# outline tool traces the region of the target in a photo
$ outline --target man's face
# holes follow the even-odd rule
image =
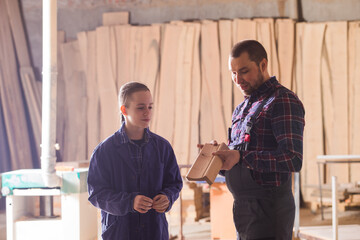
[[[235,58],[229,57],[229,68],[232,74],[232,80],[244,95],[249,95],[257,89],[261,85],[265,82],[264,77],[259,67],[255,62],[250,60],[247,52],[243,52],[239,57]],[[260,66],[266,64],[266,60],[264,59],[260,62]]]

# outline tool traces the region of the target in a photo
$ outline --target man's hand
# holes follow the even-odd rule
[[[143,195],[137,195],[134,200],[134,204],[133,208],[140,213],[146,213],[151,209],[153,204],[153,200],[152,199],[147,197]]]
[[[161,213],[165,212],[168,208],[170,203],[166,195],[162,194],[159,194],[155,196],[153,200],[153,204],[152,208],[158,212]]]
[[[230,170],[233,166],[239,162],[240,158],[240,152],[237,150],[223,150],[215,152],[212,154],[215,155],[219,157],[223,160],[223,165],[221,170]]]
[[[216,140],[213,140],[209,143],[212,144],[215,146],[219,145],[218,144]],[[204,144],[197,144],[197,146],[200,150],[201,149],[204,147]]]

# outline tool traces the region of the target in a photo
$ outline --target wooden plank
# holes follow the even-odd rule
[[[324,41],[324,48],[321,60],[322,72],[321,71],[323,84],[322,90],[324,98],[323,99],[323,108],[324,130],[325,136],[326,154],[330,155],[339,154],[345,155],[349,153],[348,147],[348,63],[348,53],[347,40],[348,30],[347,22],[343,21],[344,22],[328,22],[326,25],[326,29]],[[337,176],[339,182],[349,182],[349,167],[347,163],[346,165],[336,166],[328,166],[326,174],[326,182],[331,182],[331,176]]]
[[[280,73],[279,78],[280,83],[289,89],[294,91],[293,82],[293,71],[294,67],[295,47],[295,21],[291,19],[277,19],[276,22],[277,35],[278,49],[279,65],[279,69]]]
[[[294,90],[301,100],[303,100],[303,89],[302,85],[303,81],[302,71],[303,67],[302,68],[303,58],[303,39],[304,29],[305,23],[296,23],[295,27],[296,35],[295,33],[296,37],[295,43],[296,41],[295,50],[295,66],[294,81],[293,79],[294,85]]]
[[[233,84],[231,74],[229,70],[229,57],[232,47],[232,21],[228,20],[219,20],[219,29],[220,51],[220,60],[221,82],[222,108],[225,122],[225,126],[230,126],[231,124],[233,108]]]
[[[179,44],[180,34],[183,27],[171,24],[164,24],[164,32],[161,39],[161,59],[159,89],[159,94],[157,98],[159,100],[153,105],[157,106],[157,110],[155,118],[152,120],[156,122],[155,127],[155,132],[163,137],[168,140],[171,144],[173,143],[174,135],[175,111],[174,113],[175,103],[175,92],[176,86],[174,77],[177,73],[177,62],[178,58],[177,56],[178,52],[177,49]]]
[[[175,110],[174,133],[173,147],[179,164],[188,164],[189,162],[190,139],[191,115],[191,99],[192,95],[191,90],[192,72],[193,50],[193,45],[195,30],[194,26],[189,25],[182,22],[173,24],[181,27],[177,51],[177,64],[176,75],[174,75],[175,85]]]
[[[275,40],[274,21],[274,19],[270,18],[259,18],[254,20],[257,24],[257,39],[264,47],[267,53],[268,57],[268,67],[270,76],[279,76],[279,71],[277,51]]]
[[[12,169],[14,170],[22,168],[32,168],[33,166],[29,132],[26,122],[27,118],[21,91],[21,85],[17,75],[15,51],[11,34],[9,22],[7,16],[5,1],[4,0],[0,0],[0,63],[2,75],[1,80],[1,90],[0,95],[3,108],[4,120],[6,127],[12,165]]]
[[[252,20],[248,19],[234,19],[233,24],[233,29],[232,33],[233,39],[233,45],[234,45],[239,42],[246,39],[251,39],[256,40],[257,38],[257,33],[256,22]],[[244,97],[241,91],[235,86],[233,88],[233,109],[235,109],[237,105],[244,101]]]
[[[129,22],[129,12],[107,12],[102,14],[102,21],[104,26],[119,25],[128,24]]]
[[[65,86],[64,77],[63,60],[63,56],[61,46],[65,41],[65,31],[58,31],[57,36],[57,65],[58,74],[57,77],[57,104],[56,127],[56,142],[60,145],[60,149],[58,150],[57,157],[57,162],[63,161],[65,150],[64,146],[65,138],[65,126],[67,117],[66,104],[66,100]]]
[[[73,41],[62,44],[62,53],[63,59],[64,75],[66,98],[66,105],[67,117],[65,127],[64,155],[62,161],[79,161],[86,160],[87,151],[86,130],[86,81],[80,54],[78,41]]]
[[[41,136],[41,104],[40,100],[37,96],[37,92],[33,90],[39,88],[33,88],[35,82],[36,82],[34,74],[32,67],[20,67],[20,76],[22,84],[23,89],[25,94],[26,102],[29,112],[30,121],[31,121],[32,132],[34,136],[35,143],[35,147],[34,151],[36,151],[36,155],[40,160],[40,154],[41,148],[40,150]]]
[[[360,154],[360,123],[359,125],[360,119],[360,70],[359,66],[360,58],[360,21],[356,21],[354,22],[349,22],[348,54],[349,58],[349,123],[349,150],[350,154]],[[360,164],[351,164],[350,171],[350,182],[359,181]]]
[[[115,132],[120,127],[119,110],[117,99],[117,90],[115,76],[111,54],[112,50],[110,46],[111,41],[110,38],[110,27],[98,27],[96,30],[96,59],[98,87],[100,99],[100,124],[101,128],[100,133],[100,139],[102,140],[106,138]]]
[[[82,63],[83,63],[83,68],[85,71],[86,80],[87,102],[87,154],[86,159],[90,159],[92,153],[94,149],[100,141],[100,107],[98,86],[97,82],[96,73],[96,31],[90,31],[88,32],[82,32],[77,35],[79,43]]]
[[[200,44],[200,37],[201,23],[191,23],[192,26],[194,26],[193,52],[192,69],[191,92],[191,115],[190,134],[191,132],[190,139],[190,147],[189,160],[188,164],[190,165],[191,159],[195,159],[199,151],[196,145],[200,143],[199,122],[200,105],[201,93],[201,85],[200,62],[200,50],[199,52]]]
[[[312,24],[305,24],[302,41],[302,73],[303,99],[302,99],[306,112],[305,117],[306,127],[304,131],[304,146],[303,159],[302,176],[303,186],[316,182],[318,182],[318,174],[317,170],[316,157],[324,154],[323,131],[321,95],[319,94],[321,91],[321,67],[320,65],[324,34],[325,28],[325,24],[321,23]],[[302,191],[305,201],[309,201],[311,193],[309,189],[303,187]]]
[[[132,49],[134,50],[133,61],[133,81],[137,81],[146,84],[152,93],[154,94],[155,90],[155,85],[159,74],[160,52],[160,26],[154,25],[152,26],[132,27],[132,31],[135,36],[135,41],[131,41],[136,44],[134,44]]]
[[[21,66],[25,66],[27,67],[31,66],[31,62],[29,54],[28,46],[21,17],[19,5],[19,1],[17,0],[5,0],[7,9],[7,13],[9,18],[9,20],[11,27],[12,34],[14,41],[16,51],[20,67]]]
[[[201,44],[202,48],[201,55],[202,85],[200,119],[200,140],[204,143],[209,142],[214,139],[220,142],[226,142],[227,138],[227,130],[226,130],[224,117],[221,106],[222,106],[220,76],[220,56],[218,36],[218,22],[204,21],[203,20],[201,28]]]
[[[10,154],[10,151],[8,143],[6,125],[4,120],[3,107],[4,106],[1,101],[1,95],[0,98],[0,107],[1,105],[0,112],[0,132],[3,134],[0,134],[0,160],[1,158],[0,165],[0,172],[5,172],[10,171],[12,170],[11,166],[12,166]],[[3,81],[2,76],[1,66],[0,68],[0,83],[4,82]],[[0,96],[1,94],[1,84],[0,86]]]
[[[41,92],[35,77],[33,70],[31,66],[31,62],[29,54],[28,45],[22,21],[18,0],[6,0],[6,5],[13,38],[18,62],[20,70],[20,77],[24,92],[27,106],[29,114],[31,125],[35,143],[33,144],[36,146],[34,150],[35,151],[36,159],[40,159],[41,126]]]
[[[117,51],[117,70],[118,72],[116,82],[117,80],[117,87],[118,89],[124,84],[129,81],[132,81],[131,76],[132,75],[130,67],[130,52],[131,40],[130,36],[131,28],[133,28],[129,25],[120,25],[113,27],[115,28],[115,32]]]

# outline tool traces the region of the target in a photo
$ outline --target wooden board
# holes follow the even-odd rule
[[[200,103],[201,91],[201,85],[200,62],[200,50],[199,52],[200,44],[200,37],[201,23],[190,23],[194,28],[193,51],[192,70],[191,93],[191,113],[190,136],[190,145],[189,162],[186,164],[190,164],[190,160],[195,158],[199,151],[196,145],[200,143],[199,122]]]
[[[257,33],[256,22],[249,19],[234,19],[233,22],[233,28],[232,32],[233,40],[233,45],[234,45],[239,42],[246,39],[251,39],[256,40],[257,38]],[[235,86],[233,88],[233,109],[235,109],[244,99],[244,97],[241,91]]]
[[[132,27],[129,25],[119,25],[114,27],[115,29],[116,44],[117,48],[116,47],[117,61],[117,80],[116,78],[117,92],[121,86],[127,82],[132,81],[131,77],[132,73],[130,67],[130,56],[131,36],[130,32]]]
[[[165,24],[164,28],[164,32],[161,39],[161,59],[159,89],[159,94],[157,97],[157,102],[154,104],[157,109],[156,115],[153,119],[155,122],[155,132],[160,135],[166,139],[172,144],[174,140],[174,136],[175,110],[175,93],[176,85],[174,76],[177,74],[178,48],[181,31],[183,27],[171,24]]]
[[[9,21],[7,17],[6,6],[5,0],[0,0],[0,59],[1,73],[2,71],[0,94],[3,111],[4,120],[7,131],[7,136],[10,149],[10,154],[12,166],[12,170],[24,168],[32,168],[33,164],[32,153],[30,143],[31,143],[29,134],[29,130],[27,126],[27,118],[24,101],[22,95],[20,81],[18,77],[15,53],[10,27]]]
[[[276,26],[277,32],[276,36],[277,40],[279,63],[279,69],[280,75],[279,73],[278,79],[280,83],[289,89],[294,90],[293,74],[295,53],[295,21],[291,19],[277,19],[276,22]]]
[[[160,26],[155,25],[151,26],[131,27],[131,40],[130,67],[133,78],[130,80],[134,81],[141,82],[148,86],[148,87],[154,95],[156,82],[158,79],[159,72],[160,54]]]
[[[99,144],[100,140],[100,106],[98,86],[97,82],[96,73],[96,31],[90,31],[88,32],[82,32],[77,34],[78,38],[81,56],[81,58],[85,72],[86,80],[87,102],[87,154],[86,159],[90,159],[92,153],[95,147]]]
[[[129,12],[107,12],[102,14],[102,21],[104,26],[118,25],[127,24],[129,23]]]
[[[279,76],[278,54],[275,41],[274,20],[275,19],[269,18],[259,18],[254,20],[257,24],[257,39],[264,47],[267,53],[268,59],[268,68],[270,76]]]
[[[192,72],[193,50],[193,44],[195,31],[195,27],[181,22],[179,23],[173,23],[173,24],[181,27],[180,32],[177,56],[176,76],[174,74],[175,86],[175,109],[174,134],[173,147],[179,164],[189,164],[190,137],[191,111],[191,96],[192,98],[191,90]]]
[[[218,23],[210,21],[203,21],[201,28],[201,46],[202,48],[201,55],[202,83],[201,92],[200,125],[200,139],[202,143],[210,142],[212,140],[216,140],[219,142],[226,142],[227,138],[227,130],[226,130],[224,117],[221,106],[222,106],[220,75],[220,56],[218,36]]]
[[[349,37],[348,41],[349,71],[349,154],[360,154],[360,114],[360,70],[359,66],[360,58],[360,21],[356,21],[354,22],[349,22]],[[350,171],[350,182],[359,181],[360,164],[351,164]]]
[[[79,161],[86,160],[87,151],[86,130],[86,80],[81,59],[78,41],[71,41],[73,42],[68,42],[61,45],[63,59],[64,77],[66,97],[66,106],[65,111],[67,111],[67,115],[65,127],[64,142],[64,152],[63,161]]]
[[[112,51],[117,51],[111,48],[111,42],[110,27],[98,27],[96,30],[96,62],[97,80],[100,99],[100,124],[101,128],[100,133],[100,139],[103,140],[112,134],[119,129],[120,125],[119,110],[117,98],[117,93],[115,69],[113,60],[112,55]]]
[[[306,125],[304,133],[304,146],[302,174],[302,187],[318,181],[318,175],[317,171],[316,156],[324,154],[323,131],[321,95],[319,94],[321,91],[321,66],[320,66],[325,27],[325,24],[321,23],[312,23],[310,24],[305,24],[304,29],[302,43],[302,69],[303,103],[306,110],[305,119]],[[311,190],[307,188],[303,188],[302,191],[305,201],[309,200],[310,196]]]
[[[0,132],[3,134],[0,134],[0,160],[1,158],[0,165],[0,172],[4,172],[11,171],[11,164],[12,166],[8,143],[6,126],[4,120],[3,110],[3,106],[1,100],[1,95],[0,97],[0,107],[1,105],[0,112]],[[3,82],[2,77],[1,66],[0,69],[0,83]],[[1,84],[0,86],[0,96],[1,94]]]
[[[29,54],[28,45],[22,21],[20,9],[18,0],[6,0],[7,11],[11,28],[11,30],[15,46],[16,53],[19,66],[20,76],[21,82],[22,84],[30,119],[33,134],[35,143],[34,152],[35,150],[36,159],[40,159],[41,126],[41,92],[35,77],[32,66]]]
[[[229,57],[232,47],[232,21],[228,20],[219,20],[219,30],[220,52],[220,60],[221,82],[222,108],[225,122],[225,126],[229,127],[231,124],[233,108],[233,86],[234,86],[229,68]]]
[[[344,155],[348,154],[348,80],[348,66],[347,61],[348,57],[347,53],[348,49],[347,45],[348,41],[347,37],[348,33],[348,29],[347,22],[328,22],[326,25],[326,29],[324,41],[324,47],[322,55],[321,64],[322,67],[321,76],[323,87],[322,86],[323,100],[323,112],[326,154],[330,155],[339,154]],[[328,166],[326,174],[326,182],[331,182],[331,176],[337,176],[339,182],[349,182],[349,165],[336,166]]]

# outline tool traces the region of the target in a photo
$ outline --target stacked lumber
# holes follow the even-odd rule
[[[246,39],[256,39],[263,44],[268,53],[270,75],[276,75],[279,81],[288,88],[296,92],[304,104],[306,111],[306,126],[304,136],[302,183],[305,186],[318,181],[316,156],[327,154],[358,154],[357,123],[359,119],[359,71],[356,66],[359,56],[359,22],[313,23],[298,23],[289,19],[240,19],[212,21],[208,20],[188,22],[177,21],[147,26],[129,26],[127,14],[113,13],[104,18],[104,24],[93,31],[78,33],[78,40],[83,76],[86,80],[86,113],[83,122],[87,122],[85,159],[89,159],[93,148],[100,142],[119,128],[117,97],[119,87],[129,81],[139,81],[147,84],[152,93],[155,107],[150,129],[168,140],[173,146],[179,164],[191,164],[196,158],[198,151],[195,144],[208,142],[214,139],[218,141],[227,141],[227,128],[231,123],[231,112],[243,99],[241,92],[233,85],[228,68],[228,56],[232,46],[239,41]],[[332,175],[338,175],[340,182],[356,181],[356,171],[351,170],[350,166],[321,169],[326,183]],[[302,189],[305,199],[311,199],[311,190]],[[360,168],[359,164],[355,168]]]
[[[34,142],[31,134],[32,130],[28,125],[27,120],[29,118],[25,102],[23,96],[23,92],[25,88],[19,78],[19,72],[17,68],[16,55],[20,50],[15,48],[14,43],[14,38],[11,31],[10,22],[14,20],[13,15],[7,13],[7,4],[14,1],[9,1],[1,0],[0,3],[0,89],[1,115],[2,119],[1,121],[4,125],[0,127],[5,130],[1,135],[2,141],[5,141],[9,144],[4,144],[2,148],[10,148],[7,150],[1,151],[1,158],[6,157],[4,161],[6,161],[8,168],[14,169],[31,168],[35,165],[39,166],[39,159],[33,158],[33,151],[37,151],[32,148]],[[12,13],[13,8],[9,5],[9,8]],[[15,37],[16,41],[20,38]]]

